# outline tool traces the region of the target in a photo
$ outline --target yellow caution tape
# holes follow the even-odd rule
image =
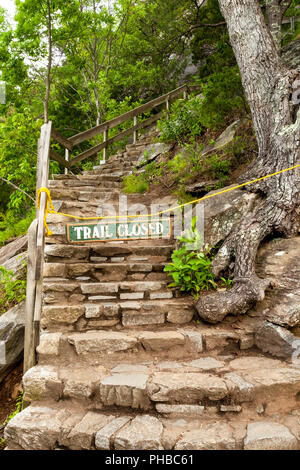
[[[49,189],[45,187],[39,188],[37,194],[37,204],[40,209],[40,197],[42,192],[46,193],[47,197],[44,220],[44,224],[47,232],[47,236],[53,235],[52,234],[47,225],[47,218],[48,214],[54,214],[63,216],[79,220],[97,220],[112,219],[137,218],[153,217],[173,211],[179,209],[188,205],[197,203],[206,199],[218,196],[225,193],[254,183],[277,175],[300,167],[300,164],[299,164],[292,167],[285,169],[279,171],[256,179],[224,190],[219,191],[213,194],[207,195],[203,197],[159,212],[152,214],[126,215],[128,216],[110,216],[92,217],[88,217],[76,216],[56,211],[55,210],[52,201]]]

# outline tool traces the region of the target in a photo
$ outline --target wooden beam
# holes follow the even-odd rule
[[[122,123],[156,107],[165,102],[167,98],[171,99],[183,93],[184,90],[188,88],[186,84],[153,100],[138,107],[111,120],[69,138],[68,141],[72,143],[74,146],[80,144],[80,143],[104,132],[105,129],[110,129],[116,127]]]
[[[51,133],[51,137],[59,143],[65,148],[69,150],[70,151],[72,151],[73,146],[71,142],[56,130],[53,128],[52,127]]]
[[[34,327],[34,313],[35,309],[36,287],[35,274],[36,252],[37,226],[37,219],[35,219],[30,226],[28,233],[28,247],[27,276],[26,298],[25,321],[24,355],[24,360],[23,369],[24,373],[36,364],[35,346]]]
[[[300,16],[296,17],[287,17],[283,18],[282,23],[283,24],[287,24],[292,23],[292,21],[296,22],[300,22]]]
[[[81,161],[97,153],[103,149],[107,146],[127,136],[131,135],[135,131],[147,127],[158,120],[163,116],[162,112],[153,116],[122,132],[112,137],[105,142],[103,142],[85,151],[73,158],[70,162],[71,165],[76,165]]]
[[[40,280],[41,276],[42,276],[43,258],[45,235],[44,219],[47,197],[46,193],[42,191],[40,198],[40,207],[38,215],[37,240],[36,255],[35,280]],[[51,121],[42,126],[41,130],[40,153],[41,178],[40,183],[41,187],[48,187],[49,169],[50,145],[51,135],[51,129],[52,125]]]
[[[66,168],[70,169],[71,167],[70,163],[62,157],[55,151],[52,149],[50,149],[50,158],[56,161]]]

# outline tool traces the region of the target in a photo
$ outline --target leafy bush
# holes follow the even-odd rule
[[[131,174],[126,176],[123,180],[122,188],[124,192],[128,194],[137,193],[142,193],[146,192],[149,188],[149,184],[146,179],[144,173],[139,174],[133,173]]]
[[[204,98],[201,102],[201,106],[199,112],[199,119],[203,127],[216,129],[224,125],[228,116],[237,118],[248,113],[248,106],[245,98],[239,71],[237,66],[232,67],[226,66],[200,81],[202,88],[201,92]]]
[[[205,167],[207,168],[207,171],[210,177],[215,178],[221,180],[228,175],[231,167],[231,161],[217,154],[213,154],[205,158],[203,162]]]
[[[35,208],[32,208],[28,213],[26,217],[20,220],[15,214],[15,213],[10,210],[7,211],[6,214],[2,216],[0,214],[0,246],[6,242],[6,241],[19,236],[24,235],[27,231],[31,223],[35,217]]]
[[[178,100],[172,105],[170,114],[165,116],[164,118],[158,121],[158,127],[161,133],[161,141],[165,142],[176,141],[180,141],[188,135],[199,135],[203,132],[203,127],[201,124],[201,101],[198,97],[194,97],[188,100]]]
[[[211,267],[213,255],[208,246],[203,246],[203,241],[202,236],[198,231],[196,225],[197,219],[195,216],[192,220],[191,229],[186,231],[185,235],[177,238],[181,245],[178,249],[174,250],[171,257],[172,262],[165,266],[164,271],[173,278],[173,282],[169,284],[169,287],[177,287],[182,292],[186,292],[192,294],[197,299],[201,290],[218,289],[218,280],[212,272]],[[230,288],[232,283],[231,279],[220,277],[219,282],[221,287]]]
[[[145,166],[143,172],[139,173],[135,172],[123,178],[122,187],[123,192],[128,194],[135,193],[143,193],[149,190],[150,183],[158,184],[159,182],[158,178],[162,177],[163,173],[164,164],[160,163],[152,162]]]
[[[164,271],[173,278],[173,282],[168,287],[178,287],[183,292],[191,293],[196,296],[199,294],[200,290],[206,290],[217,287],[216,281],[211,269],[212,258],[209,254],[209,249],[204,250],[199,248],[202,246],[202,237],[199,233],[196,227],[196,218],[193,218],[192,223],[191,230],[187,232],[185,236],[177,238],[181,245],[179,248],[173,251],[171,258],[172,262],[165,266]]]
[[[0,266],[0,314],[4,313],[12,307],[20,302],[25,298],[26,294],[26,280],[14,279],[13,272],[7,270],[2,266]]]

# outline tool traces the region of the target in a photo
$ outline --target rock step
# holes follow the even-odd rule
[[[11,419],[5,430],[6,445],[8,450],[55,450],[59,449],[82,450],[193,450],[283,450],[300,449],[300,434],[299,417],[292,413],[279,415],[275,418],[255,417],[241,419],[231,415],[230,419],[224,416],[208,416],[204,413],[200,415],[193,414],[193,407],[185,408],[185,412],[178,414],[185,419],[159,416],[149,413],[142,415],[120,410],[107,413],[100,410],[87,411],[82,406],[69,403],[57,403],[49,403],[31,405]]]
[[[105,171],[97,170],[89,171],[85,171],[84,170],[83,175],[91,175],[98,176],[96,175],[103,176],[109,176],[115,178],[121,178],[124,176],[132,173],[132,169],[124,169],[117,167],[115,168],[105,168]]]
[[[134,262],[125,262],[121,263],[107,262],[107,257],[91,257],[90,263],[65,264],[61,263],[45,263],[44,268],[44,279],[48,282],[47,278],[51,278],[52,282],[56,278],[75,279],[84,276],[89,276],[89,280],[114,281],[130,280],[134,281],[141,280],[147,280],[152,281],[157,280],[170,280],[166,273],[163,272],[166,263],[149,263],[140,261]],[[133,278],[134,274],[139,274]],[[131,278],[127,279],[129,275]]]
[[[169,355],[169,349],[175,349],[171,339],[181,337],[181,342],[175,341],[176,349],[176,360],[180,357],[188,358],[190,353],[202,354],[208,356],[214,355],[218,358],[233,359],[236,355],[249,353],[250,350],[257,352],[254,346],[254,340],[255,330],[246,332],[229,326],[217,328],[203,324],[189,323],[181,326],[179,320],[188,315],[193,315],[192,305],[187,305],[187,299],[172,299],[168,301],[149,301],[143,302],[144,311],[148,308],[149,325],[136,325],[132,330],[120,327],[114,330],[103,328],[104,323],[119,318],[123,307],[129,302],[116,303],[108,302],[101,304],[97,303],[74,306],[61,306],[48,309],[49,321],[55,322],[55,315],[61,321],[57,332],[44,331],[41,337],[41,345],[39,349],[40,358],[51,356],[57,360],[64,357],[68,360],[78,361],[85,356],[76,355],[71,359],[72,350],[68,338],[70,334],[76,333],[76,337],[85,345],[87,354],[91,354],[103,360],[103,353],[107,362],[107,354],[114,361],[116,356],[119,362],[123,360],[128,361],[128,355],[123,356],[125,349],[132,358],[136,352],[139,360],[154,362],[151,351],[159,351],[160,360],[171,361],[174,366],[174,351]],[[164,311],[169,321],[164,325],[156,325],[154,332],[152,324],[153,320],[149,310],[155,312]],[[71,318],[71,314],[75,316],[81,314],[80,330],[64,330],[62,326]],[[115,344],[116,335],[121,344],[125,344],[129,341],[127,349],[121,348],[121,356],[119,357]],[[140,337],[146,337],[149,347],[141,346]],[[98,322],[103,326],[100,330],[95,330]],[[87,326],[84,330],[83,318],[85,318]],[[135,347],[131,348],[133,337],[134,341]],[[89,342],[93,337],[93,345]]]
[[[52,175],[52,180],[49,181],[77,182],[85,182],[104,181],[102,180],[109,181],[119,181],[119,180],[122,175],[119,175],[115,176],[111,174],[103,176],[104,175],[98,175],[93,172],[89,172],[89,174],[84,173],[79,175],[75,175],[55,174]]]
[[[48,186],[50,190],[53,188],[59,188],[63,189],[68,187],[72,189],[75,188],[82,188],[80,189],[87,188],[96,188],[100,187],[111,188],[120,188],[120,182],[118,181],[98,180],[81,180],[83,181],[77,180],[48,180]]]
[[[211,357],[201,357],[192,361],[171,363],[166,365],[146,363],[120,364],[111,369],[106,365],[84,365],[79,367],[73,363],[69,366],[40,365],[32,368],[23,376],[24,400],[30,402],[49,399],[60,400],[72,399],[84,402],[90,408],[98,406],[109,411],[110,407],[123,407],[155,412],[168,415],[172,405],[194,405],[213,412],[218,411],[222,412],[237,413],[248,410],[254,413],[261,409],[266,417],[276,413],[285,413],[297,408],[300,385],[300,370],[281,361],[259,357],[251,356],[224,361],[217,360]],[[154,344],[150,331],[148,336],[144,334],[140,339],[127,337],[126,343],[119,338],[120,333],[115,333],[114,344],[116,348],[136,347],[134,342],[139,340],[144,347],[150,347]],[[81,334],[70,335],[69,340],[79,355],[86,353],[86,348],[96,344],[91,331],[85,335],[90,340],[84,342]],[[169,337],[174,345],[185,339],[179,333]],[[103,337],[103,342],[97,345],[104,347],[105,342]],[[113,341],[111,332],[111,345]]]
[[[143,240],[139,243],[135,241],[135,243],[131,242],[123,243],[119,242],[113,243],[107,243],[103,244],[99,243],[89,243],[84,246],[80,245],[64,244],[60,244],[46,245],[45,250],[46,262],[55,262],[58,258],[59,262],[64,260],[75,263],[90,260],[91,257],[107,257],[116,262],[122,262],[129,259],[141,257],[144,258],[143,262],[150,257],[162,257],[161,262],[165,261],[165,258],[170,256],[173,249],[172,241],[164,240]]]
[[[98,188],[96,191],[94,187],[93,188],[85,187],[84,188],[80,187],[76,187],[74,188],[51,188],[51,196],[52,200],[57,200],[61,202],[61,200],[85,201],[91,199],[95,199],[99,198],[102,200],[103,197],[108,198],[114,197],[114,196],[118,197],[121,192],[117,189],[111,189],[108,194],[107,190]]]
[[[85,276],[79,276],[78,279],[70,281],[63,278],[44,282],[43,287],[43,292],[56,295],[60,293],[72,295],[77,294],[87,296],[86,299],[93,300],[91,296],[110,296],[110,298],[125,300],[131,300],[144,299],[148,297],[152,300],[160,298],[171,299],[174,292],[170,289],[167,290],[167,281],[145,281],[139,280],[133,281],[107,282],[104,277],[101,281]],[[89,282],[93,280],[97,282]],[[83,297],[80,301],[84,301]]]
[[[120,327],[135,328],[138,326],[172,324],[185,324],[191,322],[195,314],[195,310],[189,299],[164,298],[164,292],[158,291],[154,291],[147,295],[142,292],[136,293],[132,291],[132,299],[128,300],[130,293],[124,293],[123,296],[128,298],[121,299],[115,294],[104,293],[102,294],[84,294],[49,291],[44,294],[44,306],[42,311],[41,326],[51,331],[74,331],[99,330],[116,326]],[[144,299],[133,299],[139,295]],[[158,300],[148,300],[151,296]]]
[[[58,199],[52,194],[52,201],[54,205],[57,204],[57,211],[63,212],[67,210],[75,212],[73,215],[78,215],[82,214],[93,216],[97,210],[99,213],[99,217],[101,216],[101,212],[110,217],[113,213],[111,205],[115,203],[115,211],[117,215],[119,199],[118,194],[113,194],[112,196],[108,193],[104,191],[102,194],[100,193],[95,194],[95,192],[90,194],[94,198],[90,201],[87,212],[86,201],[78,199],[79,200],[66,201],[62,201]],[[127,200],[127,205],[135,203],[143,204],[146,208],[148,214],[151,214],[151,201],[149,201],[149,197],[146,196],[138,198],[137,195],[135,198],[129,197]],[[144,217],[140,216],[137,220],[147,220],[151,221],[151,218]],[[105,208],[106,203],[108,205]],[[101,207],[102,204],[104,207]],[[96,197],[98,198],[96,201]],[[78,214],[76,214],[77,210]]]
[[[130,331],[96,330],[84,332],[42,332],[40,345],[38,347],[39,359],[40,363],[53,363],[71,364],[75,363],[82,366],[91,360],[93,365],[105,355],[106,359],[105,364],[111,369],[125,361],[143,362],[153,364],[153,355],[159,353],[160,360],[165,362],[165,366],[175,367],[176,363],[169,360],[169,354],[173,355],[176,351],[176,357],[186,360],[199,356],[204,350],[204,336],[196,329],[189,327],[176,328],[172,325],[156,331],[141,329]],[[113,304],[107,304],[100,307],[104,315],[113,315],[117,307]],[[91,320],[97,318],[97,305],[92,305],[87,311],[88,316]]]

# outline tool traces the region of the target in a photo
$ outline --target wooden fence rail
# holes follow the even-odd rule
[[[52,127],[51,134],[51,138],[61,145],[65,150],[65,159],[54,150],[50,148],[50,158],[56,161],[66,168],[66,172],[81,161],[93,156],[103,149],[105,161],[108,146],[128,136],[133,135],[133,141],[136,142],[139,130],[147,127],[156,122],[162,117],[163,113],[159,112],[149,118],[138,123],[138,117],[146,112],[150,111],[165,103],[167,111],[169,108],[171,99],[177,98],[182,95],[185,100],[189,93],[200,89],[202,87],[195,85],[191,85],[185,84],[165,94],[138,107],[101,124],[68,138],[65,137]],[[71,158],[71,153],[74,147],[103,133],[103,142]],[[109,130],[114,128],[132,119],[133,119],[133,126],[109,138]]]

